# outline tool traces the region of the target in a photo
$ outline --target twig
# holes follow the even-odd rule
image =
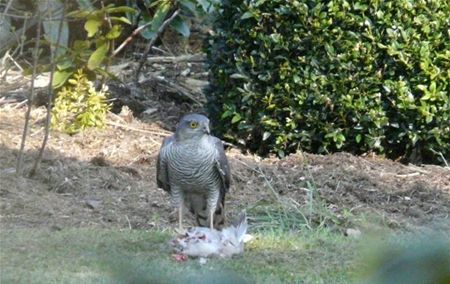
[[[165,50],[158,47],[153,46],[152,49],[152,50],[157,51],[163,54],[169,54],[169,52]]]
[[[430,173],[429,171],[424,170],[417,166],[413,164],[409,164],[408,167],[413,168],[414,168],[414,170],[420,173],[427,175],[431,174]],[[388,174],[390,173],[386,173],[384,174]]]
[[[11,108],[13,109],[17,109],[21,107],[28,102],[28,99],[25,100],[21,102],[19,102],[13,107]]]
[[[4,16],[6,16],[17,19],[23,19],[25,20],[30,18],[30,16],[26,13],[23,14],[25,15],[21,15],[10,13],[3,13]],[[0,24],[2,23],[0,20]]]
[[[135,29],[129,37],[121,43],[119,47],[114,50],[112,54],[112,57],[115,57],[126,45],[130,43],[135,36],[139,34],[146,28],[152,24],[152,21],[149,22]]]
[[[41,24],[38,24],[36,39],[34,50],[33,70],[30,87],[30,94],[28,100],[28,106],[27,111],[25,117],[25,121],[19,153],[17,161],[16,170],[16,175],[21,175],[22,171],[23,155],[26,139],[28,131],[31,111],[32,103],[35,93],[34,86],[34,82],[36,77],[39,51],[40,43],[41,28]],[[41,15],[38,11],[37,21],[40,23],[41,19]]]
[[[51,116],[53,96],[53,76],[55,72],[56,66],[55,58],[57,55],[58,49],[60,45],[61,34],[64,21],[64,17],[66,4],[67,0],[65,0],[63,6],[64,7],[59,24],[58,30],[57,41],[56,39],[55,49],[50,48],[51,54],[51,60],[50,58],[51,65],[51,69],[48,87],[48,95],[47,112],[45,128],[45,135],[41,147],[39,151],[38,156],[35,161],[34,165],[30,173],[32,177],[36,172],[39,167],[40,163],[42,159],[45,148],[48,140],[51,120]]]
[[[445,167],[449,167],[449,165],[442,152],[434,151],[436,150],[432,149],[430,150],[435,154],[439,155],[443,161],[443,162],[445,165]]]
[[[131,223],[127,215],[125,215],[126,219],[128,223],[129,230],[133,230],[132,229]]]
[[[9,53],[9,51],[8,51],[5,56],[7,56],[12,63],[21,71],[19,72],[23,72],[24,71],[23,69],[14,59]]]
[[[395,176],[397,177],[404,178],[416,176],[420,175],[420,173],[418,172],[413,172],[415,173],[405,174],[396,174]]]
[[[162,76],[151,76],[151,78],[147,78],[143,81],[138,82],[141,84],[146,81],[149,80],[154,79],[159,82],[165,84],[177,92],[185,96],[192,101],[197,104],[201,106],[204,104],[200,101],[185,88],[170,81]]]
[[[24,19],[23,27],[22,32],[22,34],[20,36],[20,42],[19,44],[20,48],[18,50],[20,55],[23,55],[23,49],[25,45],[26,35],[25,36],[26,31],[26,27],[29,19],[28,17]]]
[[[1,76],[0,80],[5,80],[5,79],[8,74],[9,68],[10,70],[10,66],[6,64],[8,58],[9,60],[10,56],[9,54],[10,50],[7,50],[5,54],[2,58],[0,65],[0,76]]]
[[[266,184],[269,188],[272,195],[273,195],[274,199],[281,203],[281,200],[279,195],[275,190],[270,182],[262,170],[258,165],[257,168],[254,168],[248,165],[244,162],[238,159],[235,160],[240,163],[246,167],[247,168],[259,174],[263,177]]]
[[[439,152],[439,154],[444,162],[447,168],[448,166],[449,168],[449,165],[447,161],[442,153],[443,152]]]
[[[105,12],[106,10],[106,15],[105,17],[108,24],[109,29],[112,30],[113,26],[112,25],[111,19],[109,14],[106,9]],[[115,47],[115,41],[113,38],[111,41],[111,46]],[[104,3],[102,0],[101,3],[102,9],[104,9],[105,8]]]
[[[0,44],[0,53],[9,48],[9,46],[13,44],[14,42],[18,41],[17,39],[17,35],[21,35],[22,34],[27,30],[42,20],[37,16],[34,17],[24,23],[24,27],[23,27],[15,32],[14,34],[10,36]]]
[[[204,62],[205,58],[204,54],[187,54],[189,55],[173,56],[155,56],[147,58],[146,61],[149,63],[169,63],[190,62]]]
[[[105,19],[108,24],[109,29],[112,30],[112,24],[111,19],[109,14],[106,9],[105,18]],[[106,62],[104,67],[104,71],[109,73],[109,69],[111,62],[112,55]],[[106,76],[102,75],[100,83],[101,87],[102,86],[104,85],[106,80]],[[114,47],[115,45],[115,40],[114,37],[111,41],[111,42],[110,46]],[[105,8],[104,3],[102,0],[101,3],[102,9],[104,9]],[[110,53],[112,54],[112,47]]]
[[[258,165],[258,169],[255,171],[257,172],[261,175],[262,175],[264,179],[266,184],[270,190],[274,198],[280,203],[281,203],[281,200],[278,193],[275,190],[270,182],[267,178],[265,174],[259,166]]]
[[[180,13],[180,10],[176,10],[168,19],[166,19],[160,27],[155,35],[148,44],[139,64],[136,74],[135,82],[138,82],[139,75],[144,64],[150,51],[156,40],[168,24],[174,20],[176,16]]]
[[[232,148],[239,149],[239,146],[236,145],[226,141],[222,140],[221,140],[224,146],[226,146]]]
[[[11,6],[11,5],[13,1],[14,0],[10,0],[6,5],[5,9],[2,14],[2,16],[0,18],[0,27],[3,24],[6,14]]]
[[[150,134],[157,135],[163,137],[170,135],[170,133],[163,133],[155,131],[151,131],[147,130],[139,129],[131,127],[121,124],[113,122],[107,121],[106,124],[109,125],[121,128],[128,130],[137,132]],[[152,142],[157,142],[155,141],[154,141]]]
[[[17,103],[17,100],[15,99],[6,99],[3,97],[1,98],[0,99],[0,106],[13,103]]]

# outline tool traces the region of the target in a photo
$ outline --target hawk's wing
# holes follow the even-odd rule
[[[157,186],[170,193],[170,186],[168,173],[167,162],[168,157],[167,156],[166,151],[163,151],[163,148],[167,147],[167,145],[171,143],[175,140],[174,135],[164,138],[163,142],[161,146],[160,151],[158,155],[157,163],[156,168],[157,166],[157,175],[156,173],[157,181]]]
[[[230,185],[231,178],[230,169],[227,157],[226,157],[222,141],[216,137],[212,137],[213,139],[214,146],[216,150],[216,161],[215,165],[220,175],[223,185],[221,195],[224,196],[226,192],[228,192]]]

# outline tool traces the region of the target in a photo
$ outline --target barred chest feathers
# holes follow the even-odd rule
[[[186,190],[201,190],[211,188],[220,183],[220,178],[219,174],[215,168],[215,163],[216,149],[210,146],[213,144],[208,142],[209,137],[205,135],[202,139],[195,141],[174,142],[167,148],[169,157],[168,162],[168,166],[172,171],[171,179]]]

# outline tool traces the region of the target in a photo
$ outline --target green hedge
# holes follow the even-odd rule
[[[300,149],[321,154],[337,151],[384,153],[391,158],[401,157],[414,162],[443,162],[442,155],[449,159],[450,147],[450,11],[447,0],[326,1],[246,0],[224,0],[219,8],[214,27],[215,33],[209,40],[207,49],[212,79],[208,94],[209,110],[216,129],[226,139],[242,143],[251,150],[261,154],[272,152],[282,156]]]

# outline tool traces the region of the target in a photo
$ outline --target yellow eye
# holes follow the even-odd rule
[[[194,121],[191,121],[190,123],[190,127],[193,129],[197,128],[198,126],[198,122]]]

